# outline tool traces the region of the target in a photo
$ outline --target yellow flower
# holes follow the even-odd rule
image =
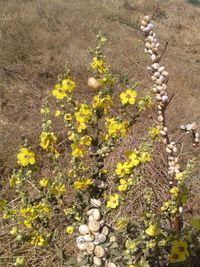
[[[78,158],[79,157],[83,157],[84,155],[84,151],[81,149],[80,148],[78,144],[71,144],[72,154],[72,156]]]
[[[69,113],[68,113],[64,115],[64,120],[68,121],[72,120],[72,115]]]
[[[151,159],[151,157],[149,153],[147,152],[141,152],[140,157],[140,161],[143,163],[147,161],[150,161]]]
[[[21,148],[19,153],[17,154],[18,164],[23,165],[21,166],[26,166],[30,164],[32,165],[35,164],[35,153],[31,151],[26,148]]]
[[[123,163],[119,162],[118,164],[117,162],[117,166],[115,172],[119,177],[124,177],[125,175],[130,173],[131,171],[131,167],[132,167],[130,163],[127,162]]]
[[[160,229],[156,227],[158,226],[155,225],[150,225],[145,231],[145,233],[149,235],[150,236],[154,236],[152,237],[159,235],[160,233]]]
[[[128,184],[126,180],[124,179],[120,179],[120,185],[118,186],[118,190],[121,191],[126,191],[128,187]]]
[[[96,70],[100,73],[103,73],[105,70],[104,63],[103,59],[99,59],[96,57],[95,56],[92,60],[91,64],[90,65],[91,68],[94,69],[98,69]]]
[[[191,220],[191,224],[198,232],[200,229],[200,217],[198,218],[197,216],[196,218],[192,218]]]
[[[75,229],[73,226],[68,226],[66,229],[66,233],[70,235],[74,233]]]
[[[61,85],[57,85],[53,91],[52,90],[52,95],[56,97],[56,99],[61,100],[67,96],[66,91],[61,87],[59,86]]]
[[[41,187],[47,187],[48,183],[49,182],[47,178],[44,178],[40,179],[39,183]]]
[[[170,194],[172,195],[172,197],[176,198],[177,197],[179,192],[179,188],[174,186],[174,188],[173,186],[170,190]]]
[[[113,194],[115,195],[110,195],[109,200],[107,202],[107,207],[110,208],[114,209],[118,207],[119,203],[119,195],[117,194]]]
[[[127,123],[125,122],[121,122],[117,120],[114,118],[107,118],[106,121],[106,126],[108,130],[108,132],[105,137],[106,141],[109,137],[117,138],[116,137],[124,136],[126,134],[127,128]]]
[[[48,114],[50,111],[48,107],[43,107],[45,108],[41,108],[40,113],[43,114]]]
[[[181,240],[176,240],[172,242],[172,246],[170,256],[169,254],[169,259],[170,263],[173,263],[185,261],[188,258],[189,254],[188,247],[187,243]]]
[[[91,179],[84,179],[82,180],[81,180],[74,182],[74,188],[76,189],[85,190],[94,183],[92,181]]]
[[[81,145],[84,145],[89,146],[90,145],[92,140],[90,136],[86,135],[84,136],[82,136],[79,141],[80,146]]]
[[[54,145],[57,140],[57,138],[53,132],[42,132],[40,135],[40,145],[43,149],[47,150],[46,149],[50,148],[50,149],[54,148]]]
[[[35,231],[36,232],[33,232],[31,236],[30,243],[35,246],[42,246],[46,244],[44,237],[40,234]]]
[[[137,95],[136,91],[133,90],[129,88],[128,89],[120,94],[121,101],[123,105],[128,104],[129,104],[133,105],[135,102]]]
[[[15,264],[14,262],[14,266],[24,266],[25,262],[25,260],[23,256],[18,256],[16,259]]]
[[[119,233],[120,232],[123,231],[126,227],[128,223],[128,222],[127,218],[118,218],[115,223],[115,227]]]
[[[126,240],[125,246],[128,250],[133,251],[137,248],[136,242],[131,240]]]
[[[126,154],[127,159],[131,160],[130,161],[130,165],[133,167],[135,167],[139,165],[140,163],[140,159],[138,157],[138,152],[135,150],[130,150],[132,151],[128,151]]]
[[[56,110],[54,115],[56,116],[54,117],[59,117],[60,116],[62,112],[60,110]]]
[[[175,177],[176,180],[180,180],[180,181],[184,179],[184,177],[185,173],[183,172],[179,172],[181,173],[177,173]]]
[[[98,95],[95,95],[93,99],[92,107],[95,109],[100,108],[102,108],[104,112],[104,114],[107,114],[108,110],[110,107],[110,105],[112,101],[111,97],[108,94],[106,97],[102,98]]]
[[[150,128],[149,129],[149,135],[151,139],[155,140],[159,135],[159,129],[154,127]]]
[[[65,90],[70,93],[74,90],[76,86],[75,84],[76,83],[69,79],[64,79],[62,82],[62,86],[63,90]]]
[[[170,202],[168,201],[166,202],[165,202],[161,208],[161,211],[165,211],[169,208]]]

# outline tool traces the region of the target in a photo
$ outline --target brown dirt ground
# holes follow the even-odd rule
[[[12,0],[8,1],[0,1],[0,72],[1,76],[0,85],[0,173],[2,177],[0,181],[1,188],[15,163],[15,156],[20,144],[25,138],[33,145],[40,131],[40,115],[39,111],[44,97],[48,94],[55,83],[57,75],[63,71],[63,66],[68,62],[72,71],[72,75],[79,87],[80,97],[87,96],[87,68],[91,57],[88,47],[95,47],[95,37],[99,30],[104,32],[108,40],[105,53],[113,71],[123,78],[129,77],[139,82],[139,91],[151,87],[149,76],[145,69],[150,60],[143,54],[143,36],[140,31],[139,26],[140,17],[148,13],[154,15],[156,29],[162,48],[169,42],[166,53],[163,58],[163,63],[170,72],[169,95],[175,94],[167,112],[167,118],[171,132],[175,137],[180,124],[195,121],[200,124],[200,35],[199,31],[200,19],[200,8],[188,4],[181,0],[172,0],[162,1],[159,5],[157,0],[102,0],[98,1],[92,0],[34,0]],[[31,256],[34,260],[36,254],[41,261],[37,262],[31,259],[32,266],[61,266],[58,259],[54,259],[51,253],[43,251],[41,256],[37,250],[33,250]],[[192,181],[197,209],[196,212],[200,213],[198,202],[199,198],[200,186],[199,172],[197,170]],[[8,252],[8,261],[2,265],[0,255],[0,266],[4,267],[11,266],[15,255],[13,251],[13,244],[8,244],[5,248]],[[183,148],[185,156],[199,156],[199,151],[192,148],[187,140]],[[73,252],[73,246],[68,242],[68,250]]]

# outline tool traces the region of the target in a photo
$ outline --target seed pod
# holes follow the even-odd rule
[[[97,266],[102,266],[102,259],[98,257],[94,256],[93,259],[93,263]]]
[[[94,235],[90,234],[86,234],[88,235],[84,235],[84,238],[86,242],[90,242],[94,241],[95,238]]]
[[[91,201],[90,201],[92,205],[92,206],[97,207],[101,207],[102,203],[101,204],[101,200],[97,199],[91,199]]]
[[[87,253],[92,254],[95,248],[95,246],[93,242],[87,242],[86,245],[86,249]]]
[[[104,257],[105,256],[105,252],[104,248],[100,246],[96,246],[94,250],[95,257],[96,256],[100,258]]]
[[[85,224],[81,225],[78,229],[79,233],[83,235],[85,235],[89,233],[89,229],[87,225]]]
[[[93,89],[95,90],[99,88],[100,86],[100,85],[99,81],[94,78],[95,77],[90,77],[88,80],[88,86]]]
[[[100,220],[101,216],[101,214],[99,210],[97,209],[93,209],[92,215],[95,221],[96,219],[96,221]]]
[[[100,222],[99,221],[91,220],[90,222],[89,220],[88,226],[90,231],[93,232],[98,232],[100,228]]]

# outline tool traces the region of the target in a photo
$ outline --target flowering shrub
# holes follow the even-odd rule
[[[113,155],[117,154],[121,143],[126,139],[144,112],[152,106],[152,101],[148,90],[142,97],[137,90],[137,84],[132,82],[121,85],[117,76],[113,75],[108,64],[102,50],[107,39],[100,32],[97,37],[98,42],[90,66],[93,76],[88,79],[88,87],[92,95],[90,99],[81,101],[77,99],[76,84],[71,77],[69,69],[59,79],[52,92],[56,105],[56,110],[51,109],[47,100],[41,110],[42,120],[42,127],[38,143],[40,147],[36,152],[24,142],[17,155],[17,165],[12,174],[9,183],[14,193],[18,203],[1,200],[1,207],[3,219],[10,227],[10,232],[20,244],[28,243],[36,247],[51,247],[55,242],[56,234],[59,229],[55,229],[55,220],[59,217],[66,224],[65,235],[72,235],[74,240],[78,230],[79,234],[76,238],[77,252],[77,263],[72,260],[67,261],[68,266],[105,266],[109,267],[122,266],[136,267],[165,266],[169,263],[181,263],[189,260],[199,248],[200,219],[198,217],[186,218],[183,212],[187,201],[188,191],[186,180],[190,175],[195,161],[189,161],[185,169],[181,170],[179,162],[177,143],[170,140],[169,133],[165,118],[165,111],[170,101],[167,92],[168,73],[160,63],[159,45],[149,17],[145,16],[142,21],[142,30],[146,35],[145,52],[151,56],[152,64],[148,69],[155,83],[152,90],[156,95],[158,111],[157,125],[152,125],[141,139],[121,155],[121,160],[112,160],[112,166],[108,166],[107,161]],[[159,141],[163,142],[166,147],[168,167],[168,196],[159,208],[155,207],[153,191],[151,187],[144,187],[142,192],[144,203],[142,212],[134,220],[122,214],[128,199],[134,201],[132,190],[144,179],[148,179],[146,172],[146,166],[153,161],[156,146]],[[194,138],[193,145],[198,145],[198,136],[195,124],[190,127],[182,125],[181,129],[186,133],[191,132]],[[55,120],[59,120],[65,128],[64,138],[57,133],[53,126]],[[44,172],[45,167],[40,164],[38,157],[42,157],[48,161],[48,172]],[[15,266],[22,266],[26,264],[23,256],[16,257]],[[114,87],[120,84],[122,89],[120,95],[116,97]],[[66,199],[70,193],[72,200],[72,204]],[[117,111],[113,109],[114,101],[117,106]]]

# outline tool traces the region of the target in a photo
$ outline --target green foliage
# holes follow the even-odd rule
[[[200,0],[187,0],[188,2],[189,3],[195,5],[200,5]]]

